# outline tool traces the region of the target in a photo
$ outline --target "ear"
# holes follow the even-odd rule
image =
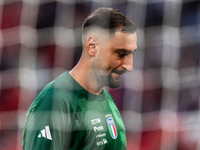
[[[90,56],[93,57],[96,55],[97,51],[97,43],[98,45],[97,39],[93,36],[92,36],[88,38],[86,45],[87,51]]]

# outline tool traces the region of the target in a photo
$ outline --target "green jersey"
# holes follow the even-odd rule
[[[78,82],[72,78],[68,71],[64,73],[56,79],[48,84],[41,92],[32,104],[29,109],[26,118],[23,134],[23,150],[93,150],[126,150],[127,148],[125,129],[121,116],[116,106],[112,97],[108,91],[103,87],[103,92],[99,95],[95,95],[90,93],[83,88]]]

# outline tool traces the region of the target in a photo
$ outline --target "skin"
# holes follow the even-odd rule
[[[132,71],[133,59],[133,54],[137,48],[137,37],[136,33],[127,33],[120,31],[116,31],[115,35],[109,36],[108,35],[101,37],[99,33],[97,34],[89,34],[83,41],[83,52],[81,57],[78,63],[72,70],[70,74],[81,86],[91,93],[96,94],[101,94],[103,86],[107,86],[113,88],[119,87],[120,86],[122,74],[128,71]]]

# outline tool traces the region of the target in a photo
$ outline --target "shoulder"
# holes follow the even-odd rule
[[[58,110],[75,111],[76,107],[76,102],[78,95],[79,97],[80,92],[74,87],[73,82],[67,73],[67,72],[58,77],[53,81],[46,85],[44,88],[37,97],[32,104],[30,108],[32,111],[35,110],[43,111],[52,110]]]

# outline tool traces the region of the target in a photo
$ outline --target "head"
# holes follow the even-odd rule
[[[108,86],[112,88],[120,87],[122,73],[123,75],[126,71],[132,71],[132,66],[133,60],[132,56],[137,47],[136,42],[137,42],[136,31],[136,25],[132,22],[122,13],[119,10],[111,8],[99,8],[90,14],[86,19],[83,24],[82,29],[82,33],[83,55],[87,55],[88,57],[89,66],[93,75],[94,75],[97,80],[97,82],[103,86]]]

